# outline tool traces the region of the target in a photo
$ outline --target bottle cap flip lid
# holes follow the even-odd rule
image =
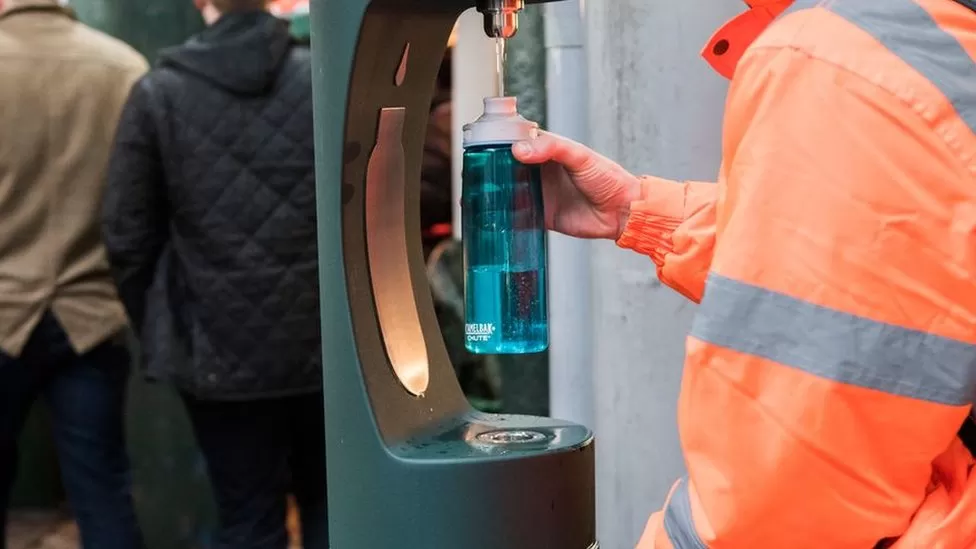
[[[467,148],[472,146],[496,144],[509,144],[534,138],[538,134],[539,126],[536,122],[528,121],[517,112],[517,97],[486,97],[484,101],[484,113],[474,122],[467,124],[463,127],[463,147]]]

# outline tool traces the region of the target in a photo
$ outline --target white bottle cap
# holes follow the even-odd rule
[[[467,148],[473,146],[499,144],[509,144],[534,138],[538,132],[539,125],[522,117],[517,110],[517,97],[489,97],[484,99],[484,114],[475,121],[463,126],[463,147]]]

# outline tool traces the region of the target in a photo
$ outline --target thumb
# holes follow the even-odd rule
[[[541,133],[532,138],[515,143],[512,148],[513,155],[518,161],[528,164],[539,164],[544,163],[550,160],[552,156],[550,139]]]
[[[522,141],[515,144],[512,149],[513,155],[518,161],[528,164],[539,164],[552,161],[562,165],[569,171],[581,171],[592,162],[594,153],[582,145],[566,138],[548,132],[540,131],[534,139]]]

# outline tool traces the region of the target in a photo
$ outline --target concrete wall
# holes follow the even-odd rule
[[[650,260],[603,242],[592,247],[592,335],[598,465],[598,524],[602,546],[613,548],[633,547],[650,513],[661,506],[674,480],[683,472],[675,414],[683,358],[684,340],[695,306],[658,282]],[[585,15],[589,97],[590,145],[637,173],[651,173],[672,178],[713,180],[720,162],[720,130],[726,84],[698,55],[711,34],[725,21],[746,8],[739,0],[685,0],[681,2],[643,0],[586,0]]]

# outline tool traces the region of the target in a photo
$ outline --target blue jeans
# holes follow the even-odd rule
[[[130,354],[123,341],[109,341],[80,356],[73,350],[62,328],[53,315],[47,314],[36,328],[20,357],[14,358],[0,352],[0,548],[4,547],[6,513],[17,464],[17,440],[30,409],[37,398],[43,397],[51,412],[53,430],[64,485],[86,549],[139,549],[142,545],[131,496],[130,464],[125,450],[124,423],[125,390],[130,368]]]

